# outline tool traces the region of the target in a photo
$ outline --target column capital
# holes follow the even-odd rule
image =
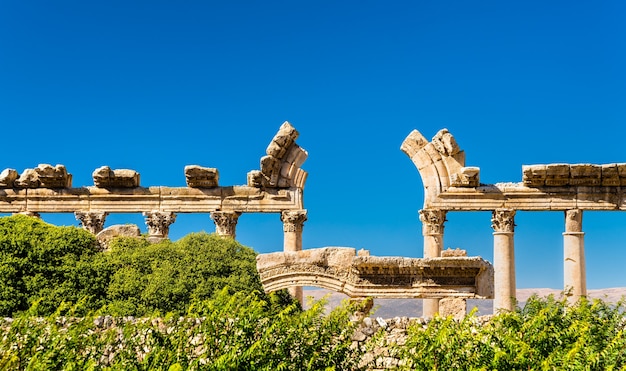
[[[281,221],[283,222],[283,226],[284,232],[297,232],[302,231],[303,225],[307,218],[307,210],[297,210],[295,211],[285,211],[281,212],[280,217]]]
[[[582,232],[582,222],[583,210],[578,209],[565,210],[565,232]]]
[[[497,209],[492,212],[491,226],[495,233],[501,232],[508,233],[513,233],[515,225],[514,218],[517,210],[509,209]]]
[[[442,235],[444,232],[444,224],[446,220],[446,216],[447,212],[445,210],[437,209],[420,209],[419,212],[419,218],[423,225],[422,231],[424,236],[431,235]]]
[[[241,212],[231,211],[215,211],[210,213],[210,218],[214,221],[216,228],[216,234],[223,237],[230,237],[234,239],[236,235],[236,226]]]
[[[108,216],[108,212],[102,211],[90,211],[86,212],[80,211],[76,211],[74,214],[76,219],[80,221],[82,227],[93,234],[97,234],[103,230],[106,218]]]
[[[158,241],[167,238],[169,230],[170,225],[174,222],[176,218],[176,214],[172,212],[151,211],[141,213],[146,217],[146,223],[150,237],[154,241]]]

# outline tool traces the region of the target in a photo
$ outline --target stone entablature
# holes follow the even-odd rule
[[[491,264],[479,257],[467,257],[457,256],[432,258],[380,257],[357,254],[355,248],[328,247],[290,252],[280,252],[257,255],[257,267],[265,292],[271,292],[295,285],[322,287],[354,297],[397,298],[493,298],[493,268]]]

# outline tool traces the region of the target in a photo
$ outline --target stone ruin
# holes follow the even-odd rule
[[[429,142],[417,129],[410,133],[401,145],[401,149],[413,162],[421,176],[424,188],[424,204],[419,213],[423,226],[424,257],[437,257],[443,254],[444,223],[448,212],[465,211],[492,211],[491,223],[494,241],[494,312],[514,309],[516,292],[514,250],[515,213],[519,210],[528,211],[558,211],[564,214],[564,291],[570,293],[572,301],[586,295],[586,279],[582,220],[583,210],[626,211],[626,163],[602,164],[542,164],[522,166],[522,181],[517,183],[480,184],[480,168],[465,166],[465,155],[448,129],[441,129]],[[427,299],[424,304],[424,316],[430,316],[439,310],[438,299]]]
[[[414,163],[423,181],[425,203],[419,213],[424,241],[423,259],[395,257],[377,257],[349,248],[302,249],[302,227],[308,216],[303,204],[303,192],[307,174],[301,167],[309,154],[295,143],[299,133],[286,121],[270,142],[257,170],[248,173],[246,186],[219,186],[219,173],[216,168],[188,165],[183,169],[187,187],[140,187],[140,174],[135,170],[100,167],[93,172],[94,185],[72,189],[72,176],[63,165],[41,165],[18,174],[15,169],[6,169],[0,173],[0,213],[23,213],[35,216],[45,213],[73,213],[84,228],[95,234],[102,233],[108,213],[142,213],[146,218],[150,240],[155,241],[167,238],[170,225],[174,222],[178,213],[209,213],[219,235],[234,238],[237,221],[242,213],[278,213],[283,224],[284,239],[283,252],[258,255],[257,266],[266,290],[271,291],[288,287],[291,293],[302,300],[302,286],[321,286],[358,298],[365,296],[423,298],[424,318],[447,310],[451,300],[464,300],[468,298],[494,298],[494,312],[514,309],[515,292],[514,231],[516,210],[564,212],[564,286],[573,299],[586,295],[586,281],[582,216],[584,210],[626,210],[626,164],[544,164],[523,166],[521,183],[481,184],[479,167],[465,165],[465,155],[450,132],[443,128],[429,141],[416,130],[410,133],[400,148]],[[448,211],[492,211],[491,225],[494,231],[494,261],[492,265],[478,257],[468,257],[464,250],[443,250],[444,225]],[[120,229],[103,233],[103,240],[117,234],[137,234]],[[451,307],[461,308],[456,301]]]

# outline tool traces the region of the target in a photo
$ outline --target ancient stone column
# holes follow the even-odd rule
[[[584,245],[584,232],[582,232],[582,210],[576,209],[565,211],[565,232],[563,233],[564,243],[564,291],[570,294],[569,299],[572,303],[576,301],[582,296],[586,296],[586,275]]]
[[[493,308],[494,314],[501,310],[513,310],[515,306],[516,290],[514,248],[514,222],[515,210],[507,209],[495,209],[492,214],[492,227],[494,231],[494,297]]]
[[[303,225],[307,218],[307,210],[298,210],[296,211],[282,211],[280,218],[283,223],[284,237],[284,252],[293,251],[302,251],[302,235]],[[302,305],[303,303],[303,294],[302,287],[290,287],[289,291],[291,295],[299,300]]]
[[[77,220],[79,220],[83,229],[88,231],[95,235],[102,231],[104,227],[105,221],[108,213],[104,211],[96,211],[84,212],[78,211],[74,213]]]
[[[423,209],[419,211],[419,217],[422,224],[422,232],[424,240],[424,249],[423,258],[429,258],[440,257],[443,246],[444,223],[446,220],[446,211],[438,209]],[[423,318],[432,318],[439,310],[439,299],[423,299]]]
[[[146,224],[148,228],[149,235],[148,240],[153,243],[158,242],[164,239],[168,238],[169,228],[172,223],[174,223],[177,215],[172,212],[149,211],[151,212],[143,212],[143,214],[146,218]]]
[[[236,227],[238,219],[241,214],[240,212],[230,211],[215,211],[210,214],[211,219],[214,221],[216,228],[216,234],[223,237],[229,237],[235,239],[236,235]]]

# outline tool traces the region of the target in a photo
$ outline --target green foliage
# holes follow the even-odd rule
[[[59,312],[68,312],[67,308],[46,318],[36,319],[27,313],[8,323],[0,323],[4,331],[0,339],[0,369],[23,370],[284,370],[358,370],[362,353],[350,346],[352,333],[357,324],[349,320],[355,307],[347,303],[324,315],[325,301],[316,302],[308,311],[300,311],[296,306],[278,307],[272,304],[281,299],[238,292],[232,295],[226,287],[212,299],[196,303],[185,317],[168,316],[131,320],[119,318],[86,316],[70,320],[59,316]],[[106,326],[105,320],[115,324]]]
[[[101,254],[96,261],[103,266],[108,266],[112,273],[106,294],[108,303],[107,312],[116,315],[145,315],[157,311],[164,313],[171,311],[180,314],[186,313],[189,303],[210,298],[227,286],[231,293],[239,292],[263,291],[256,269],[256,253],[251,249],[240,244],[234,240],[204,233],[193,233],[175,242],[165,240],[156,244],[152,244],[145,240],[128,238],[114,240],[109,253]]]
[[[494,316],[486,325],[479,325],[476,317],[472,314],[458,322],[448,318],[435,317],[425,328],[418,324],[409,329],[407,343],[403,346],[394,346],[392,352],[403,361],[401,369],[422,370],[447,370],[452,369],[475,370],[611,370],[626,369],[626,344],[624,306],[622,301],[612,306],[598,299],[591,301],[584,298],[570,306],[564,296],[558,300],[551,296],[543,299],[533,295],[523,307],[511,312],[504,312]]]
[[[97,244],[93,235],[79,228],[73,227],[59,227],[48,224],[38,219],[21,215],[0,218],[0,316],[8,316],[18,311],[27,310],[36,299],[41,303],[36,307],[43,313],[53,312],[64,301],[77,302],[80,298],[96,296],[103,291],[102,282],[94,278],[99,274],[91,269],[91,260],[97,251]]]

